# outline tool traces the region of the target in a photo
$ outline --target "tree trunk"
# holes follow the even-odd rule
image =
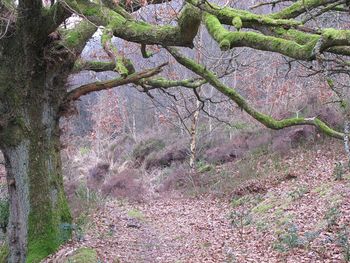
[[[9,144],[2,147],[6,164],[8,188],[10,203],[10,215],[8,229],[8,239],[10,254],[8,261],[12,263],[23,262],[39,262],[43,258],[57,249],[60,244],[69,237],[69,226],[71,218],[64,192],[61,168],[58,119],[57,112],[47,103],[41,103],[37,102],[22,110],[24,117],[22,127],[15,125],[9,132],[9,140]],[[15,144],[11,144],[13,133],[17,136]]]
[[[191,126],[190,135],[191,136],[190,143],[190,168],[194,169],[195,168],[196,154],[197,151],[196,148],[197,131],[197,126],[199,117],[200,109],[200,101],[197,100],[196,103],[196,107],[197,107],[193,117]]]
[[[60,157],[59,118],[60,103],[65,93],[64,81],[67,75],[65,69],[58,67],[49,71],[41,56],[31,62],[29,58],[10,61],[5,61],[0,67],[0,116],[7,116],[0,125],[0,148],[4,154],[10,205],[10,215],[8,227],[8,244],[10,251],[8,262],[13,263],[38,262],[57,249],[61,243],[70,237],[71,216],[64,192]],[[19,58],[25,58],[23,53]],[[14,53],[13,58],[17,58]]]

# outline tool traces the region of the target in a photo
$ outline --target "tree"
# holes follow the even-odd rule
[[[115,1],[61,0],[48,2],[39,0],[0,0],[0,148],[5,157],[10,205],[10,220],[8,230],[9,262],[38,262],[56,249],[63,241],[64,231],[70,232],[64,226],[72,221],[63,189],[63,182],[61,170],[59,118],[72,110],[72,103],[85,94],[130,83],[138,85],[146,92],[155,88],[166,88],[178,86],[195,89],[206,82],[225,95],[255,119],[271,129],[280,129],[295,125],[313,125],[331,137],[348,140],[347,134],[334,130],[315,116],[309,118],[299,117],[276,120],[252,107],[234,88],[226,85],[211,70],[180,53],[174,46],[191,48],[200,24],[204,25],[222,51],[238,47],[249,47],[254,49],[279,53],[294,60],[317,62],[329,85],[339,97],[341,104],[347,109],[346,98],[335,83],[337,73],[348,74],[349,63],[345,58],[350,55],[350,30],[331,28],[322,28],[314,19],[331,12],[338,12],[346,16],[349,12],[348,1],[328,0],[271,1],[272,6],[289,3],[286,7],[279,7],[278,11],[267,14],[256,14],[249,10],[236,9],[226,6],[221,7],[207,1],[186,0],[175,25],[157,25],[137,20],[131,14],[146,5],[146,1]],[[161,45],[181,64],[198,75],[201,79],[169,80],[156,76],[166,64],[136,73],[131,62],[122,55],[111,41],[113,36],[139,44],[145,58],[150,56],[146,45]],[[65,84],[69,73],[87,68],[94,71],[114,70],[120,73],[120,77],[107,81],[90,83],[67,92]],[[98,26],[103,26],[102,45],[112,62],[84,61],[78,59],[86,43],[95,32]],[[74,14],[80,18],[72,26],[64,23]],[[148,4],[161,4],[163,0],[154,0]],[[265,5],[257,4],[254,8]],[[345,131],[349,130],[347,123]]]

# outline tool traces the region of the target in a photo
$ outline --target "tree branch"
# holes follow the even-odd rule
[[[126,78],[122,77],[111,80],[91,83],[89,84],[83,85],[67,93],[64,100],[64,104],[68,103],[75,100],[79,99],[81,96],[86,95],[92,92],[110,89],[119,86],[125,85],[131,83],[136,83],[142,79],[151,77],[161,72],[163,67],[168,64],[165,63],[155,68],[148,69],[138,73],[135,73],[126,77]]]
[[[292,126],[299,125],[311,125],[316,127],[324,133],[334,138],[343,139],[344,134],[333,129],[319,119],[315,117],[311,118],[302,118],[298,117],[279,120],[274,119],[270,116],[260,112],[251,106],[249,104],[234,88],[229,87],[225,85],[216,77],[214,73],[208,70],[203,66],[198,64],[194,61],[181,55],[175,48],[165,47],[168,51],[178,62],[184,66],[197,74],[208,81],[209,85],[210,84],[220,92],[228,97],[232,100],[241,108],[251,116],[258,121],[267,127],[276,130],[281,129]]]
[[[305,45],[301,45],[293,41],[287,40],[280,38],[270,36],[266,36],[262,34],[254,32],[234,32],[226,30],[222,25],[217,17],[208,13],[204,13],[203,18],[205,24],[210,34],[219,44],[222,50],[226,50],[230,49],[234,47],[249,47],[260,50],[276,52],[293,58],[304,60],[310,60],[312,57],[312,51],[315,44],[314,41]]]
[[[77,72],[85,70],[91,70],[97,72],[109,71],[113,71],[114,70],[116,65],[115,64],[114,62],[110,61],[104,62],[106,61],[86,61],[81,59],[77,59],[79,60],[76,60],[73,68],[73,72]]]
[[[63,1],[59,0],[51,6],[48,10],[43,10],[43,15],[45,23],[45,24],[42,26],[46,28],[46,33],[49,34],[56,30],[62,23],[72,15],[72,11],[65,7]]]
[[[130,17],[126,18],[122,15],[106,7],[90,2],[80,0],[77,5],[72,4],[71,8],[73,8],[79,14],[87,18],[88,20],[97,25],[108,27],[112,30],[114,36],[121,38],[128,41],[149,45],[160,44],[158,45],[176,46],[193,47],[193,40],[197,33],[201,20],[200,10],[190,5],[186,5],[182,11],[179,17],[177,26],[172,26],[168,25],[160,26],[134,20]]]
[[[295,18],[304,13],[311,10],[321,6],[323,6],[339,1],[337,0],[298,0],[298,1],[276,13],[270,15],[271,18],[278,19],[286,19]]]
[[[73,53],[76,55],[80,55],[80,54],[83,50],[87,42],[92,36],[96,31],[97,29],[95,25],[86,20],[82,20],[76,25],[71,29],[61,29],[60,32],[62,39],[59,44],[66,48],[67,48]]]
[[[124,77],[128,75],[129,74],[129,70],[127,68],[124,64],[124,60],[123,56],[119,54],[118,50],[114,44],[112,42],[113,33],[111,29],[108,27],[103,30],[103,32],[101,38],[102,47],[115,64],[116,65],[114,69],[117,72],[122,76]]]

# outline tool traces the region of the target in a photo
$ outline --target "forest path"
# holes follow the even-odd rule
[[[228,202],[210,197],[191,198],[176,196],[169,196],[153,199],[143,203],[133,204],[117,201],[110,201],[92,215],[92,219],[89,223],[83,241],[70,243],[66,245],[54,256],[45,262],[65,262],[64,258],[79,247],[88,247],[96,249],[102,262],[144,263],[191,262],[229,262],[232,230],[229,218],[230,208]]]

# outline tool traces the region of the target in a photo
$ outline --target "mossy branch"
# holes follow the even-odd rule
[[[144,70],[144,71],[132,74],[126,77],[121,77],[114,79],[106,81],[102,81],[86,84],[74,89],[66,94],[64,101],[64,105],[72,101],[79,99],[81,96],[86,95],[92,92],[110,89],[119,86],[125,85],[131,83],[137,83],[144,78],[148,78],[158,74],[162,71],[162,68],[168,63],[165,63],[155,68]]]
[[[153,56],[153,53],[152,52],[148,52],[145,44],[141,44],[141,53],[144,59],[145,58],[149,58]]]
[[[97,72],[109,71],[113,71],[115,68],[115,64],[114,62],[96,61],[86,61],[79,59],[75,62],[73,69],[73,72],[78,72],[84,70],[91,70]]]
[[[339,1],[337,0],[299,0],[297,1],[291,5],[283,9],[282,10],[270,15],[271,18],[278,19],[286,19],[295,18],[302,14],[318,7],[327,5]]]
[[[262,34],[254,32],[233,32],[226,29],[222,25],[217,17],[212,15],[208,13],[203,13],[203,19],[205,24],[210,34],[219,44],[222,50],[227,50],[234,47],[249,47],[260,50],[275,52],[297,59],[305,60],[309,60],[311,59],[313,47],[316,44],[312,42],[305,45],[301,45],[293,41],[288,40],[280,38],[270,36],[266,36]]]
[[[111,29],[107,27],[107,28],[104,29],[102,34],[101,39],[102,46],[108,55],[116,65],[114,70],[120,74],[121,76],[126,77],[129,73],[129,71],[124,63],[124,59],[122,55],[119,54],[118,50],[114,44],[112,42],[113,33]]]
[[[71,29],[62,29],[61,28],[60,33],[62,37],[60,44],[61,45],[69,49],[77,55],[81,53],[85,46],[87,42],[97,30],[96,26],[89,22],[90,21],[82,20],[83,21],[79,22],[76,26]]]
[[[219,19],[221,23],[228,25],[232,25],[232,22],[239,19],[239,23],[242,23],[241,27],[252,27],[253,25],[268,26],[281,26],[289,28],[294,27],[301,25],[302,24],[298,21],[290,19],[278,19],[272,18],[267,15],[261,15],[250,12],[245,10],[241,10],[228,7],[222,7],[218,5],[208,2],[203,3],[202,1],[196,0],[187,0],[187,2],[197,7],[202,10],[215,16]]]
[[[72,12],[68,10],[70,9],[65,8],[61,1],[58,1],[48,9],[44,9],[42,10],[45,23],[44,25],[43,23],[43,28],[45,28],[46,34],[49,34],[56,30],[64,21],[72,15]]]
[[[114,36],[121,38],[128,41],[150,45],[157,44],[171,46],[176,46],[193,47],[193,40],[197,33],[201,20],[200,10],[190,5],[186,5],[179,16],[177,27],[168,25],[160,26],[144,22],[138,21],[129,17],[127,18],[115,11],[105,6],[82,0],[78,0],[76,5],[73,2],[71,7],[79,14],[85,17],[94,24],[107,27],[112,31]]]
[[[158,78],[152,78],[144,79],[140,80],[137,84],[141,85],[146,91],[159,88],[165,89],[175,87],[187,87],[185,88],[195,89],[201,86],[207,82],[206,80],[200,79],[195,79],[175,80],[170,80],[160,77]]]
[[[319,53],[327,50],[331,52],[333,51],[329,48],[350,46],[350,30],[323,29],[319,35],[301,32],[293,29],[285,30],[282,28],[275,28],[273,32],[275,36],[269,36],[254,32],[232,32],[223,27],[223,26],[217,17],[208,13],[203,13],[203,20],[210,34],[219,44],[222,50],[227,50],[234,47],[249,47],[260,50],[275,52],[293,58],[301,60],[312,60],[316,58],[315,53],[315,48]],[[335,51],[341,52],[341,48]],[[320,44],[320,39],[322,43]]]
[[[210,71],[201,65],[190,59],[183,56],[174,48],[167,47],[166,48],[173,57],[181,64],[206,80],[215,88],[220,92],[228,97],[236,103],[240,108],[246,112],[255,119],[267,127],[276,130],[281,129],[292,126],[299,125],[311,125],[317,127],[321,131],[326,134],[334,138],[343,139],[344,134],[333,129],[316,117],[312,118],[302,118],[298,117],[279,120],[274,119],[270,116],[260,112],[253,107],[233,88],[225,85],[216,77],[214,73]]]

